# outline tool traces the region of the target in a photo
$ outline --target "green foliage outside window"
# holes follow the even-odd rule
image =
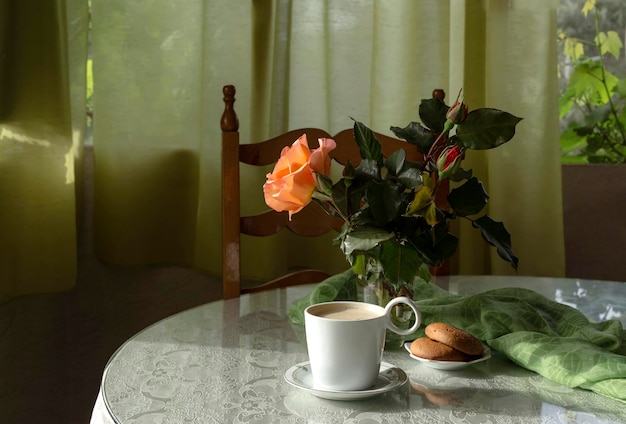
[[[562,163],[626,163],[626,85],[626,77],[620,77],[608,69],[607,63],[613,60],[617,61],[623,58],[623,42],[616,30],[603,31],[600,24],[600,14],[595,0],[586,0],[581,11],[585,18],[593,20],[594,35],[592,41],[570,36],[563,31],[559,32],[559,40],[562,44],[564,57],[571,67],[567,83],[560,95],[559,110],[562,128],[560,141],[562,150]]]

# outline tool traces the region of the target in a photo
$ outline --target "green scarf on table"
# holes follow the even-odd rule
[[[626,333],[618,320],[609,320],[596,323],[591,322],[578,310],[551,300],[533,291],[520,288],[501,288],[470,296],[462,296],[449,293],[435,285],[418,281],[415,290],[415,300],[422,313],[423,323],[419,330],[407,339],[412,339],[423,336],[425,326],[431,322],[444,322],[465,329],[519,365],[554,381],[569,387],[580,387],[622,401],[626,401],[626,342]],[[309,295],[293,303],[287,313],[294,324],[304,324],[304,309],[312,304],[330,301],[355,299],[356,278],[354,272],[350,270],[329,278],[315,287]]]

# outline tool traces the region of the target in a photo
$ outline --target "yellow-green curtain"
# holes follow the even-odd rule
[[[520,259],[519,275],[564,276],[565,266],[562,215],[562,194],[561,187],[556,46],[552,36],[556,31],[556,12],[559,1],[527,0],[488,0],[482,6],[477,2],[466,2],[466,13],[463,21],[467,34],[463,48],[465,69],[462,79],[467,101],[478,106],[491,106],[506,110],[524,118],[512,142],[481,155],[472,155],[470,162],[483,179],[490,195],[489,212],[493,218],[504,222],[512,236],[513,246]],[[495,250],[475,249],[482,241],[476,231],[468,226],[461,227],[460,272],[468,274],[492,273],[497,275],[514,274],[514,270],[498,258]]]
[[[562,275],[564,270],[554,38],[557,0],[270,0],[266,1],[188,0],[181,2],[109,0],[93,2],[94,143],[95,163],[95,251],[105,263],[126,266],[160,263],[184,264],[215,273],[220,273],[220,116],[223,109],[221,87],[232,83],[238,87],[236,109],[240,117],[242,138],[261,137],[304,126],[321,126],[332,132],[351,126],[351,116],[382,132],[417,119],[417,104],[436,87],[445,88],[450,102],[461,87],[471,108],[494,106],[524,117],[514,141],[494,151],[470,155],[468,162],[486,185],[491,196],[489,214],[495,219],[504,221],[513,236],[513,246],[520,259],[520,274]],[[0,298],[72,287],[76,268],[76,212],[80,199],[80,169],[83,133],[87,8],[84,0],[0,0]],[[244,240],[244,276],[262,279],[297,263],[300,256],[311,256],[332,272],[347,266],[338,250],[325,239],[314,249],[304,250],[287,235],[280,235],[264,249],[257,241]],[[463,273],[512,273],[472,228],[460,226],[461,246],[454,270]],[[243,198],[246,212],[263,207],[260,183],[244,169],[244,180],[251,179]]]
[[[176,263],[220,273],[220,117],[223,110],[222,86],[233,82],[244,92],[249,92],[251,53],[251,5],[247,2],[216,0],[188,0],[181,2],[110,0],[93,4],[94,142],[95,176],[94,235],[96,252],[100,259],[111,264],[128,266],[155,263]],[[241,119],[248,119],[244,101],[239,102]]]
[[[0,302],[19,295],[67,289],[74,285],[76,270],[76,240],[77,198],[80,194],[80,174],[81,152],[85,121],[85,63],[87,43],[87,2],[72,0],[0,0]]]

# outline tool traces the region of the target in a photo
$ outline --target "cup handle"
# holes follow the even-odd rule
[[[421,324],[421,314],[418,307],[410,298],[406,297],[396,297],[389,301],[385,308],[386,325],[388,329],[400,335],[405,336],[411,334],[417,330]],[[415,322],[413,326],[407,329],[401,329],[392,322],[390,313],[392,308],[398,304],[405,304],[410,307],[413,311],[415,315]]]

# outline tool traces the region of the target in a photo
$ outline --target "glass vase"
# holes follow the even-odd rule
[[[412,298],[412,287],[404,286],[397,289],[385,280],[380,264],[376,261],[370,260],[367,265],[365,274],[357,276],[357,300],[363,302],[374,304],[385,307],[392,298],[400,296],[406,296]],[[405,305],[399,304],[394,307],[392,313],[392,320],[397,327],[405,329],[410,327],[413,323],[415,318],[411,309]],[[386,331],[385,349],[397,349],[402,347],[406,337],[397,334],[391,331]]]

